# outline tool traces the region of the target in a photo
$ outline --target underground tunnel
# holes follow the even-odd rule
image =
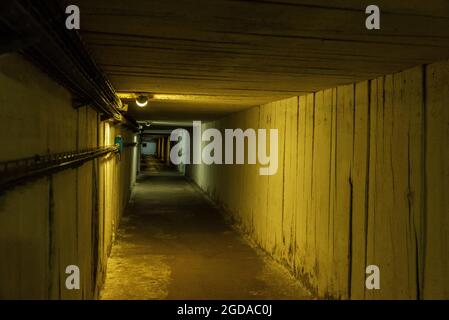
[[[0,4],[0,289],[0,300],[69,300],[447,300],[449,296],[449,34],[449,1],[379,0],[372,5],[356,0],[289,0],[281,1],[215,0],[181,1],[107,0],[2,0]],[[196,312],[187,305],[179,313]]]

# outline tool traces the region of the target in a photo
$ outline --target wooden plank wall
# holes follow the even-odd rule
[[[191,171],[193,180],[232,215],[241,229],[250,235],[258,245],[288,267],[311,292],[322,298],[383,299],[449,298],[449,283],[446,275],[449,270],[449,199],[449,154],[446,144],[449,139],[449,62],[441,62],[370,80],[271,103],[233,114],[222,120],[204,124],[202,128],[243,128],[277,128],[279,132],[278,173],[272,176],[259,176],[257,165],[193,165]],[[381,274],[381,290],[365,290],[365,267],[373,264],[379,266]]]
[[[120,162],[115,156],[88,162],[75,169],[64,170],[49,177],[42,178],[11,190],[0,195],[0,299],[79,299],[95,297],[102,282],[103,273],[113,238],[113,234],[130,194],[132,148],[126,148]],[[127,143],[133,141],[132,133],[119,127],[110,127],[108,142],[104,140],[106,124],[100,121],[96,111],[88,107],[74,109],[68,92],[18,55],[2,55],[0,59],[0,133],[3,139],[0,161],[23,158],[39,154],[73,151],[114,143],[114,135],[119,132]],[[65,268],[72,264],[80,267],[81,289],[70,291],[65,288]]]

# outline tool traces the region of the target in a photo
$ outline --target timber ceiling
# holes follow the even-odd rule
[[[129,103],[130,112],[137,120],[154,120],[177,119],[182,120],[218,118],[230,112],[280,99],[394,72],[410,67],[443,59],[449,57],[449,0],[378,0],[374,2],[381,8],[381,30],[369,31],[365,29],[365,8],[373,1],[325,0],[285,0],[281,1],[215,0],[76,0],[69,3],[79,5],[81,12],[81,34],[96,60],[118,92],[147,92],[155,94],[173,95],[174,99],[153,99],[145,109],[138,109],[134,103]]]

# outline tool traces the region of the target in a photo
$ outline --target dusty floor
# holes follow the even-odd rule
[[[134,199],[126,216],[124,216],[108,264],[106,283],[101,295],[101,299],[309,299],[308,294],[287,272],[258,250],[253,248],[237,233],[226,224],[219,211],[192,185],[181,176],[163,171],[161,166],[152,164],[148,172],[141,176],[136,187]]]

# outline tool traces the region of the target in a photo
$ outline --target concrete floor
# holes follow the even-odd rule
[[[101,295],[101,299],[310,299],[309,295],[285,269],[274,262],[258,249],[253,247],[227,224],[217,208],[195,187],[183,177],[164,171],[162,165],[151,165],[150,170],[140,176],[133,200],[127,213],[123,218],[108,264],[106,282]]]

